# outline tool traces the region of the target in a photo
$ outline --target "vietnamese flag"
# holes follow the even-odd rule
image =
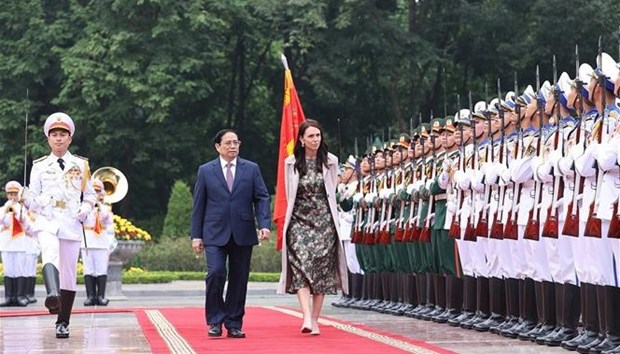
[[[300,124],[305,118],[294,84],[291,72],[288,66],[286,57],[282,53],[282,60],[285,70],[284,93],[279,149],[274,212],[274,221],[277,227],[277,233],[276,248],[279,252],[282,248],[282,242],[284,222],[287,205],[285,189],[284,172],[284,161],[288,156],[292,155]]]
[[[23,235],[24,231],[21,224],[15,215],[13,215],[12,218],[12,222],[10,227],[11,231],[11,234],[12,238],[16,238],[22,235]]]

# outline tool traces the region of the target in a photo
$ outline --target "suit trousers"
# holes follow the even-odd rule
[[[236,328],[241,330],[243,323],[251,258],[253,246],[238,246],[231,235],[227,244],[223,246],[205,246],[205,253],[207,269],[206,288],[205,313],[207,324],[223,324],[228,329]],[[228,279],[228,284],[225,297],[223,299],[225,284]]]
[[[81,241],[79,240],[60,239],[56,236],[48,232],[42,231],[36,234],[42,251],[42,264],[44,265],[49,263],[54,265],[59,271],[60,289],[75,291],[77,290],[77,263],[80,249]]]

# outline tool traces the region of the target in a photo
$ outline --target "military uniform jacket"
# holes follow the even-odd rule
[[[80,197],[83,192],[83,201],[95,205],[97,198],[90,179],[90,172],[87,159],[67,153],[62,157],[65,162],[64,171],[60,168],[57,157],[52,154],[34,161],[30,181],[29,192],[26,203],[36,215],[34,227],[34,232],[48,232],[62,239],[81,240],[83,236],[82,225],[76,217],[81,204]]]
[[[18,203],[7,201],[4,206],[0,207],[0,251],[17,252],[25,252],[32,248],[30,237],[26,235],[28,224],[28,217],[27,212],[23,206]],[[21,227],[22,231],[14,230],[14,227]],[[14,225],[16,219],[19,225]]]
[[[96,206],[84,222],[84,226],[86,238],[86,245],[84,244],[84,240],[82,240],[81,248],[98,249],[113,249],[116,242],[115,238],[113,218],[114,216],[109,206],[98,203]]]

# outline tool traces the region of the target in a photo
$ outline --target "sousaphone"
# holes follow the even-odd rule
[[[109,204],[113,204],[122,200],[126,195],[128,191],[128,181],[124,174],[118,169],[109,166],[107,167],[102,167],[98,169],[93,173],[92,178],[100,179],[103,183],[105,194],[104,199],[104,203]]]

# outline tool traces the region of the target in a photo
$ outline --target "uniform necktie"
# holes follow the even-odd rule
[[[232,169],[231,169],[233,165],[232,163],[228,163],[227,165],[226,163],[226,181],[229,191],[233,192],[232,191],[234,178],[233,179]]]
[[[65,163],[64,165],[64,160],[61,158],[60,157],[57,161],[62,171],[63,169],[64,171]]]

